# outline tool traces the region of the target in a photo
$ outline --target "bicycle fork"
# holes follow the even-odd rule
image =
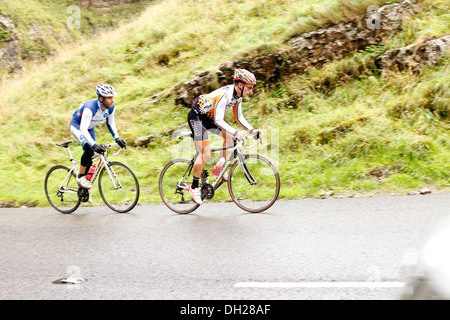
[[[251,174],[245,162],[245,156],[242,154],[238,154],[238,158],[239,164],[246,178],[250,184],[251,185],[256,185],[257,183],[257,182]]]
[[[101,155],[101,157],[100,164],[102,161],[105,165],[105,168],[108,173],[109,177],[113,183],[114,189],[118,189],[122,188],[120,181],[115,172],[111,167],[110,163]]]

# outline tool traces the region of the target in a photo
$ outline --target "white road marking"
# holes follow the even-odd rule
[[[238,282],[232,287],[239,288],[399,288],[404,287],[405,283],[403,282]]]

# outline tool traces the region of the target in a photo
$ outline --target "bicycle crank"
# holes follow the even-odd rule
[[[86,189],[80,187],[78,190],[78,196],[81,200],[83,202],[88,202],[89,200],[89,191],[90,190]]]
[[[209,200],[213,198],[215,194],[215,192],[214,188],[211,184],[207,183],[203,183],[201,187],[201,191],[202,199],[206,199]]]

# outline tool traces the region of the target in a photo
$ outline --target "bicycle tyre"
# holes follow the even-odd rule
[[[64,186],[60,185],[67,176],[71,169],[63,165],[57,165],[51,168],[50,168],[46,175],[44,182],[44,188],[47,199],[53,208],[64,214],[69,214],[75,211],[79,206],[81,202],[77,192],[79,188],[76,178],[75,173],[73,172]],[[60,192],[60,187],[67,190],[67,192]],[[65,200],[64,197],[65,193],[67,194]]]
[[[245,162],[250,174],[254,177],[258,184],[252,185],[250,184],[242,170],[235,171],[235,169],[240,166],[238,161],[236,161],[230,170],[228,181],[228,187],[229,193],[234,203],[243,210],[253,213],[258,213],[267,210],[274,204],[278,197],[280,190],[280,178],[277,170],[271,162],[263,156],[255,154],[248,155],[245,155]],[[254,164],[253,162],[249,160],[254,160]],[[266,196],[268,193],[269,197]]]
[[[98,185],[100,194],[105,204],[114,211],[120,213],[126,213],[132,210],[138,202],[140,194],[140,187],[137,178],[132,170],[126,165],[120,162],[115,161],[108,164],[116,174],[123,188],[116,189],[113,184],[105,167],[103,167],[99,175]]]
[[[162,201],[172,211],[179,214],[188,214],[197,209],[200,206],[192,200],[190,195],[185,188],[177,188],[177,184],[182,178],[184,173],[188,170],[191,160],[181,159],[175,159],[168,162],[161,171],[159,179],[159,190]],[[192,178],[192,175],[188,175],[183,183],[183,187],[187,187],[188,180]]]

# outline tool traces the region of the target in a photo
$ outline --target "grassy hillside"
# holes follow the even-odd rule
[[[140,137],[155,134],[158,138],[145,148],[130,147],[119,159],[129,164],[137,174],[142,187],[141,202],[160,202],[157,187],[158,174],[165,162],[187,148],[190,154],[190,141],[175,142],[167,131],[186,122],[188,109],[175,104],[170,92],[173,86],[192,77],[196,72],[216,67],[222,62],[264,45],[279,47],[291,36],[365,11],[369,3],[381,5],[387,1],[277,1],[194,1],[167,0],[154,3],[138,19],[74,48],[67,48],[56,58],[14,80],[4,81],[0,89],[0,173],[3,178],[0,183],[0,203],[4,205],[48,205],[43,190],[43,180],[46,172],[54,164],[67,162],[66,153],[54,143],[73,138],[68,127],[72,114],[80,103],[95,97],[95,84],[111,83],[119,93],[116,100],[117,113],[116,121],[120,134],[131,144]],[[289,80],[256,89],[256,95],[244,102],[244,112],[248,120],[268,133],[269,157],[275,158],[282,181],[281,198],[293,198],[307,196],[366,194],[381,192],[408,192],[424,186],[431,186],[442,189],[450,186],[449,177],[450,136],[447,131],[449,124],[449,81],[448,58],[444,58],[437,67],[416,76],[406,72],[385,77],[374,65],[374,59],[386,50],[408,45],[424,35],[441,35],[449,32],[447,1],[422,1],[420,12],[409,20],[401,33],[390,39],[381,47],[371,48],[302,75],[293,75]],[[112,141],[103,125],[96,130],[100,143]],[[321,132],[339,125],[345,129],[325,137]],[[71,149],[77,159],[81,156],[81,147],[75,146]],[[214,199],[230,199],[223,189]],[[295,103],[289,102],[295,93],[302,93]],[[156,94],[160,99],[157,104],[152,103]],[[101,201],[94,191],[94,201]]]
[[[13,21],[15,26],[15,30],[1,30],[6,33],[14,32],[19,41],[20,58],[25,68],[37,62],[42,62],[54,55],[65,46],[73,46],[77,43],[96,36],[101,32],[112,29],[138,15],[151,2],[130,4],[98,9],[93,7],[81,9],[79,28],[69,26],[74,11],[67,10],[71,6],[76,6],[77,2],[73,0],[28,0],[24,1],[10,0],[1,0],[0,5],[0,14],[4,15]],[[7,75],[6,70],[0,70],[0,78]],[[0,49],[3,40],[0,35]]]

